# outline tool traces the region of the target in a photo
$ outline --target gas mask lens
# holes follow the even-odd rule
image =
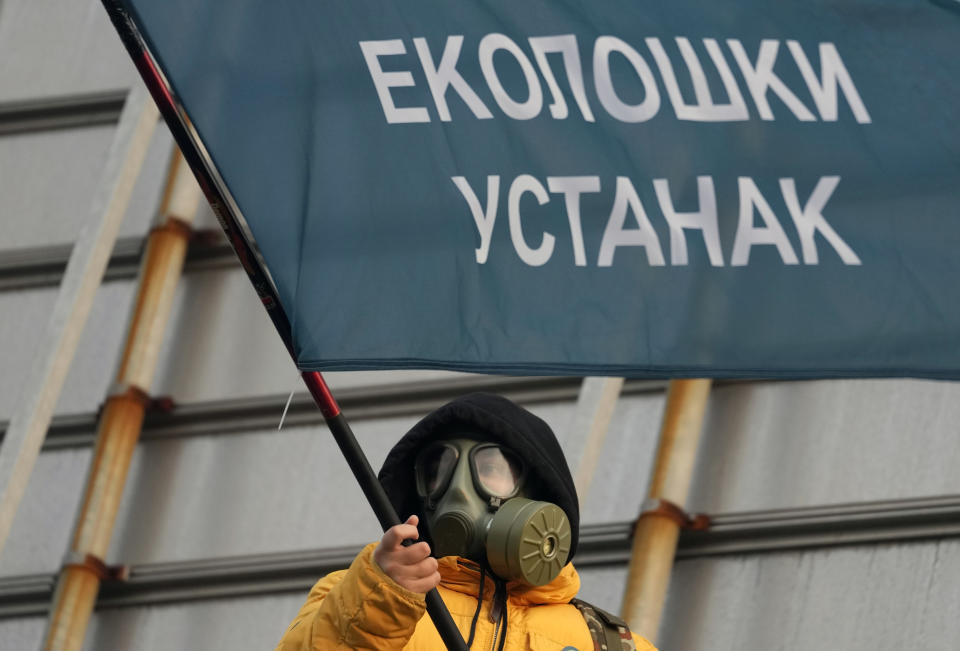
[[[473,472],[477,482],[482,489],[488,496],[504,499],[513,496],[518,490],[521,477],[521,467],[514,457],[510,453],[495,445],[481,445],[472,449],[470,455]]]
[[[522,477],[522,465],[510,452],[495,444],[481,444],[469,449],[470,470],[476,487],[483,496],[504,499],[514,496],[518,492]],[[460,458],[460,449],[453,442],[444,442],[429,447],[422,452],[415,463],[415,469],[418,493],[423,498],[437,498],[445,492]]]
[[[418,491],[421,497],[437,497],[444,492],[459,458],[459,451],[455,446],[443,444],[427,448],[418,458],[415,466]]]

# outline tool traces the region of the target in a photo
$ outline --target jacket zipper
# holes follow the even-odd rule
[[[494,617],[496,617],[492,643],[489,651],[496,651],[496,644],[502,623],[504,619],[507,606],[506,583],[498,579],[495,579],[495,590],[489,614],[492,622]]]
[[[489,651],[496,651],[496,643],[498,638],[498,634],[500,629],[501,620],[499,618],[495,626],[493,634],[493,640]]]

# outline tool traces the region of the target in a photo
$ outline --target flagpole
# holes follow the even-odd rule
[[[239,209],[212,163],[186,114],[182,112],[171,87],[154,61],[145,42],[121,0],[102,0],[104,7],[145,84],[149,90],[185,159],[188,163],[237,256],[291,357],[296,362],[290,322],[280,303],[276,289],[257,253],[248,238]],[[326,423],[384,530],[401,522],[321,374],[317,372],[303,372],[302,377],[325,419]],[[445,645],[449,650],[468,651],[460,632],[449,613],[438,591],[435,587],[426,596],[427,610]]]

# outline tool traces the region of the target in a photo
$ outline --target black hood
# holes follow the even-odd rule
[[[514,451],[525,462],[539,489],[534,498],[554,503],[566,513],[571,525],[572,541],[568,560],[572,560],[577,548],[579,531],[579,504],[573,480],[561,448],[553,432],[543,420],[503,397],[484,393],[473,393],[454,400],[427,415],[402,437],[389,453],[379,473],[379,478],[401,520],[416,513],[423,522],[424,516],[415,486],[414,463],[417,454],[427,443],[444,438],[458,428],[483,434],[485,439],[499,443]]]

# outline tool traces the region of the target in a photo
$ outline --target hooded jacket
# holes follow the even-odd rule
[[[332,573],[317,582],[278,646],[276,651],[301,651],[327,649],[371,649],[415,651],[446,649],[426,613],[424,595],[408,591],[394,581],[372,560],[376,542],[365,547],[347,570]],[[588,651],[595,647],[581,612],[569,603],[581,586],[578,574],[570,562],[548,585],[536,587],[513,581],[505,584],[505,594],[497,600],[495,581],[471,561],[454,557],[439,559],[440,585],[438,589],[465,640],[474,627],[472,649],[497,650],[503,641],[505,651]],[[555,503],[567,513],[572,529],[571,559],[576,551],[579,526],[579,510],[573,481],[561,449],[547,423],[507,399],[477,392],[453,401],[424,417],[391,450],[380,472],[380,479],[401,517],[416,513],[424,520],[416,490],[412,464],[418,451],[427,443],[455,432],[475,432],[514,450],[525,462],[535,479],[536,498]],[[648,641],[634,633],[632,642],[637,651],[656,651]],[[505,627],[493,611],[505,609]],[[624,640],[626,650],[632,641]]]

